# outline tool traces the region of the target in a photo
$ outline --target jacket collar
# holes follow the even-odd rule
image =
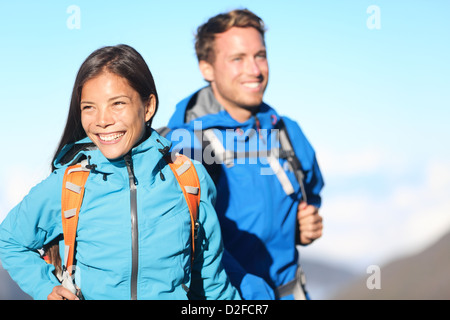
[[[61,151],[57,157],[54,164],[57,169],[60,168],[77,163],[83,159],[88,159],[89,164],[94,165],[97,171],[105,173],[110,173],[113,169],[113,167],[120,167],[124,166],[124,161],[123,157],[112,160],[106,158],[87,136],[77,142],[66,145]],[[133,148],[130,152],[133,159],[139,161],[143,156],[148,158],[148,169],[151,169],[152,165],[155,166],[159,161],[168,151],[172,143],[162,136],[161,136],[154,130],[150,128],[148,138],[143,141],[138,145]]]
[[[183,127],[187,127],[194,130],[194,121],[201,121],[201,128],[206,129],[214,127],[231,128],[241,128],[244,130],[251,128],[268,129],[274,128],[280,118],[274,109],[264,102],[260,105],[257,113],[248,120],[242,123],[234,120],[224,108],[219,103],[213,95],[211,87],[208,86],[201,89],[177,104],[175,113],[170,120],[168,126],[172,129]]]

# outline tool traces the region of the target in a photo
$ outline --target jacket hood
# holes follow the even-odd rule
[[[105,157],[88,136],[76,142],[65,145],[55,160],[54,165],[57,169],[77,163],[84,159],[88,159],[89,164],[95,164],[97,171],[101,172],[108,173],[108,166],[113,165],[122,165],[124,161],[123,156],[117,159],[111,160]],[[167,153],[172,143],[157,133],[154,129],[150,129],[148,137],[138,145],[131,149],[131,155],[134,159],[138,155],[148,152],[156,165],[163,156]]]
[[[213,94],[211,87],[207,86],[194,93],[177,104],[175,112],[169,122],[168,127],[172,129],[183,128],[193,129],[196,121],[201,121],[201,128],[206,129],[214,127],[217,128],[240,128],[244,130],[249,128],[253,128],[257,126],[261,129],[271,129],[277,124],[280,117],[273,108],[263,102],[259,107],[258,112],[252,117],[243,123],[239,122],[232,118],[226,110],[218,103]]]

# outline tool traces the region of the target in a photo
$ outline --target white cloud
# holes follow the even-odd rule
[[[302,249],[304,256],[324,260],[333,260],[362,272],[370,264],[381,265],[396,258],[416,253],[430,245],[450,230],[450,160],[443,158],[429,158],[423,165],[418,166],[407,163],[401,166],[400,157],[393,156],[389,158],[377,156],[376,159],[363,165],[354,165],[355,171],[351,170],[350,162],[365,159],[376,151],[365,151],[351,156],[347,166],[336,167],[328,166],[330,177],[328,186],[324,193],[323,205],[321,212],[324,218],[324,236],[309,247]],[[376,173],[376,178],[387,182],[382,184],[387,190],[378,190],[370,173]],[[345,187],[357,180],[358,186],[349,192]],[[343,177],[346,177],[345,186],[341,183]],[[397,168],[402,172],[395,175]]]
[[[321,148],[319,159],[321,169],[325,174],[325,178],[332,178],[336,177],[349,179],[349,178],[375,174],[381,171],[389,171],[389,174],[399,175],[403,174],[409,170],[412,164],[408,162],[408,155],[400,152],[393,152],[388,146],[368,146],[363,148],[346,150],[343,148],[338,149],[328,148]]]
[[[380,150],[370,149],[365,149],[365,150],[348,153],[331,152],[326,150],[321,153],[320,162],[322,169],[330,175],[342,175],[346,176],[351,175],[355,175],[372,172],[376,169],[379,168],[382,163],[382,153]]]

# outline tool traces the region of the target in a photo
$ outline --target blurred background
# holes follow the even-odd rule
[[[160,107],[153,123],[155,129],[166,124],[177,102],[205,84],[198,70],[194,49],[194,35],[197,27],[213,15],[237,8],[248,8],[261,17],[267,25],[266,43],[270,68],[270,81],[264,100],[279,112],[298,121],[315,149],[326,183],[323,195],[324,236],[308,247],[299,247],[302,262],[307,275],[308,288],[313,299],[450,299],[450,126],[450,34],[450,1],[386,0],[319,0],[315,1],[289,0],[206,1],[202,0],[136,1],[27,1],[0,1],[0,79],[2,155],[0,159],[0,222],[31,188],[50,173],[50,162],[64,127],[74,79],[81,64],[91,52],[104,45],[129,44],[142,54],[154,75],[160,100]],[[29,299],[9,277],[0,266],[0,299]]]

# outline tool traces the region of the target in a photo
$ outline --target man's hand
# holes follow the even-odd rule
[[[48,296],[47,299],[50,300],[79,300],[79,298],[67,289],[65,288],[61,285],[57,286],[55,286],[52,291]]]
[[[300,239],[300,245],[307,245],[311,243],[322,236],[323,225],[322,222],[322,217],[319,215],[318,208],[312,205],[309,205],[305,202],[300,202],[298,207],[297,218],[299,223]]]

